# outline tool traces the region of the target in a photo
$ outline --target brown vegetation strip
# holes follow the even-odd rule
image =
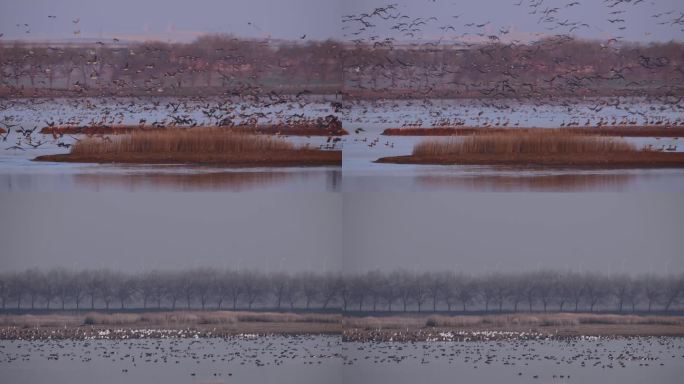
[[[341,151],[325,151],[296,146],[290,142],[264,135],[237,133],[214,128],[207,128],[200,130],[189,130],[181,128],[157,131],[139,131],[105,140],[94,137],[86,138],[75,143],[70,153],[53,155],[39,156],[36,160],[43,161],[98,163],[174,164],[208,164],[232,166],[304,166],[341,165],[342,156]]]
[[[584,337],[622,338],[631,337],[684,337],[684,327],[680,326],[648,325],[599,325],[565,326],[511,326],[504,329],[486,326],[457,329],[442,327],[435,327],[398,330],[399,329],[369,329],[343,328],[342,339],[346,342],[385,342],[389,341],[400,342],[441,341],[481,341],[504,340],[555,339],[570,339]]]
[[[509,128],[493,127],[442,127],[420,128],[411,127],[399,128],[389,128],[384,130],[382,134],[390,136],[466,136],[482,134],[519,134],[523,132],[528,133],[540,130],[557,130],[568,133],[580,135],[612,136],[629,137],[684,137],[684,127],[669,125],[654,125],[650,126],[612,126],[590,127],[545,128],[524,127],[513,127]]]
[[[190,311],[181,311],[143,312],[137,313],[111,313],[95,312],[81,313],[59,312],[47,314],[27,315],[0,315],[0,326],[7,327],[34,327],[32,328],[88,325],[105,326],[127,326],[131,327],[160,326],[174,328],[201,325],[235,324],[248,322],[253,323],[341,323],[341,315],[336,314],[271,312],[237,311],[214,310],[210,311]]]
[[[582,336],[619,337],[657,336],[680,337],[684,336],[684,316],[648,316],[576,313],[533,313],[527,314],[469,316],[404,316],[345,318],[343,336],[344,341],[405,341],[450,340],[456,341],[471,340],[492,340],[521,337],[534,338],[540,337],[561,338],[570,338]]]
[[[344,341],[362,341],[489,340],[525,338],[570,338],[584,336],[619,337],[659,336],[670,337],[684,337],[684,316],[659,316],[577,313],[494,314],[477,316],[449,315],[402,315],[379,317],[343,317],[339,314],[262,312],[238,311],[177,311],[130,313],[73,313],[67,312],[33,315],[0,315],[0,339],[79,339],[95,337],[114,339],[120,338],[205,337],[228,337],[243,334],[267,335],[272,334],[292,335],[299,334],[342,334]]]
[[[102,125],[80,126],[61,126],[45,127],[40,130],[40,134],[48,134],[56,136],[67,134],[81,134],[90,135],[113,134],[127,134],[133,132],[163,131],[169,129],[189,129],[193,130],[213,128],[240,133],[254,133],[272,135],[299,136],[343,136],[349,133],[340,126],[335,124],[323,125],[319,125],[315,123],[296,123],[294,124],[243,125],[214,127],[208,126],[183,127],[179,126],[126,125]]]
[[[606,168],[625,167],[684,167],[684,153],[670,153],[646,150],[638,150],[636,146],[620,139],[576,134],[558,130],[536,130],[502,134],[497,133],[468,136],[464,138],[438,139],[424,140],[415,145],[412,155],[381,158],[376,161],[382,163],[415,164],[447,164],[547,166],[592,167]]]
[[[123,313],[105,313],[91,312],[86,314],[69,312],[35,315],[0,315],[0,339],[80,339],[98,337],[114,339],[178,337],[179,338],[202,337],[228,337],[243,334],[257,334],[261,335],[276,334],[286,335],[307,334],[341,334],[341,315],[336,314],[256,312],[242,311],[170,311],[166,312]]]
[[[7,132],[4,128],[0,128],[0,134],[3,134]]]

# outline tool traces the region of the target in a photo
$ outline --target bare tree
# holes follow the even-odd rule
[[[125,308],[125,302],[131,299],[135,292],[136,291],[135,280],[131,277],[121,274],[117,274],[112,276],[112,280],[114,287],[114,295],[118,300],[120,304],[120,308],[123,309]]]
[[[291,285],[290,281],[290,277],[286,274],[282,273],[278,273],[273,275],[269,279],[271,283],[271,289],[276,302],[275,304],[276,308],[280,310],[282,306],[282,304],[286,297],[288,289]]]
[[[460,275],[457,279],[457,296],[462,305],[463,312],[467,312],[467,305],[471,304],[477,296],[479,291],[479,288],[477,283],[472,277],[464,275]]]
[[[669,276],[664,282],[663,287],[663,291],[664,307],[665,311],[669,311],[673,304],[675,304],[680,301],[684,293],[684,273],[676,276]]]
[[[647,302],[648,308],[648,312],[652,311],[653,304],[657,303],[661,299],[662,295],[662,291],[663,283],[658,279],[654,276],[649,274],[641,278],[642,291],[645,298]]]
[[[264,276],[257,272],[251,271],[246,271],[244,277],[242,280],[242,287],[248,307],[251,310],[254,304],[258,301],[263,298],[268,291],[268,288]]]
[[[305,301],[305,307],[307,310],[310,309],[312,303],[318,299],[320,292],[320,288],[318,279],[312,274],[307,273],[299,276],[300,281],[302,281],[302,293],[304,297]]]
[[[588,275],[584,278],[584,288],[585,286],[584,294],[590,306],[590,312],[593,312],[595,307],[608,296],[609,292],[605,283],[605,280],[598,276],[592,274]]]

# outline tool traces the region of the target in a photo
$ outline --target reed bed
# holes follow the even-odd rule
[[[100,326],[159,326],[164,327],[205,325],[209,324],[216,325],[225,325],[245,323],[314,323],[337,324],[341,322],[341,315],[337,314],[260,312],[238,311],[172,311],[170,312],[112,313],[91,312],[84,314],[7,315],[0,315],[0,326],[6,327],[10,326],[19,327],[55,327],[87,325]]]
[[[341,151],[326,151],[298,146],[279,138],[265,135],[232,131],[219,128],[186,129],[180,128],[152,131],[135,131],[125,135],[109,137],[88,137],[76,142],[68,154],[45,155],[37,157],[36,161],[53,161],[95,163],[179,164],[215,164],[233,166],[300,166],[341,165]]]
[[[262,322],[263,323],[339,323],[341,318],[340,315],[327,314],[308,314],[265,312],[231,311],[208,311],[206,312],[180,312],[146,313],[138,315],[122,314],[127,316],[120,317],[121,314],[89,314],[86,319],[89,317],[94,318],[94,323],[106,325],[116,324],[123,319],[128,324],[228,324]]]
[[[90,155],[107,153],[112,154],[166,153],[205,154],[250,153],[265,151],[292,151],[297,148],[291,143],[266,136],[246,133],[236,133],[218,129],[208,128],[200,130],[172,129],[159,131],[143,132],[132,132],[128,135],[119,136],[106,140],[99,138],[85,138],[75,143],[71,153],[78,155]]]
[[[136,314],[112,314],[90,313],[85,316],[84,323],[96,325],[176,325],[181,324],[185,325],[202,324],[230,324],[259,322],[264,323],[340,323],[340,315],[320,314],[307,314],[263,312],[229,311],[187,312],[177,312],[148,313]]]
[[[500,155],[532,154],[539,155],[571,154],[576,155],[636,152],[637,148],[633,144],[613,138],[580,135],[555,130],[543,131],[524,132],[516,135],[496,133],[471,136],[460,139],[425,140],[414,145],[413,156],[432,157],[473,154]]]
[[[471,316],[456,315],[402,316],[345,318],[343,323],[345,327],[369,330],[376,329],[416,329],[426,327],[461,329],[492,329],[505,330],[509,328],[526,327],[577,327],[585,325],[645,325],[684,326],[684,316],[650,316],[606,314],[570,313],[532,313],[530,314],[511,314]]]
[[[437,139],[425,139],[415,145],[411,155],[379,158],[376,162],[381,163],[410,164],[445,164],[531,166],[587,167],[608,168],[684,168],[684,153],[641,149],[621,138],[580,134],[565,130],[544,129],[526,130],[512,130],[508,133],[477,134],[465,137],[452,137]]]
[[[33,315],[27,314],[25,315],[0,315],[0,326],[5,327],[28,327],[32,328],[41,327],[58,327],[67,325],[68,326],[79,326],[82,322],[82,318],[71,315],[50,314],[48,315]]]

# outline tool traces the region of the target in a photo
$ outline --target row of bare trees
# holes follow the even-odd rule
[[[377,271],[351,275],[302,273],[294,274],[207,269],[172,272],[156,271],[132,274],[105,270],[87,270],[76,272],[60,269],[47,270],[30,269],[25,271],[0,274],[0,296],[3,309],[133,309],[178,309],[258,309],[336,310],[376,312],[385,311],[498,311],[621,311],[676,311],[684,301],[684,274],[664,276],[650,274],[638,276],[564,272],[548,270],[523,273],[497,273],[475,276],[452,272],[412,272],[401,270],[388,273]]]
[[[256,92],[259,88],[278,89],[289,89],[296,93],[306,88],[321,92],[332,92],[340,88],[342,72],[337,57],[340,51],[338,43],[331,41],[314,41],[303,44],[273,44],[267,41],[208,35],[188,44],[175,44],[156,42],[123,44],[119,43],[82,44],[68,43],[28,43],[24,42],[0,43],[0,87],[18,91],[24,89],[86,92],[91,91],[108,94],[125,95],[138,94],[142,91],[158,95],[203,95],[214,88],[217,94],[248,88],[250,92]]]
[[[396,97],[415,95],[439,95],[451,97],[519,97],[536,98],[548,95],[612,95],[618,92],[640,95],[645,93],[666,95],[680,88],[673,85],[682,80],[684,73],[684,44],[673,42],[645,45],[637,44],[607,45],[601,42],[575,39],[566,37],[552,37],[528,44],[504,44],[500,43],[480,44],[468,47],[443,45],[437,46],[414,45],[398,47],[382,48],[359,44],[344,53],[345,91],[354,95],[370,95],[389,92]]]
[[[664,95],[682,92],[678,86],[684,73],[684,44],[678,42],[610,45],[604,42],[580,40],[567,37],[555,37],[528,44],[483,43],[465,46],[456,44],[419,44],[380,46],[361,43],[352,44],[329,40],[302,44],[241,39],[230,36],[208,35],[187,44],[173,44],[158,42],[127,44],[80,44],[0,43],[0,86],[4,91],[41,90],[72,91],[127,95],[143,92],[156,95],[182,95],[265,91],[331,93],[341,89],[350,95],[383,96],[424,96],[534,97],[544,94],[589,94],[604,91],[654,92]]]

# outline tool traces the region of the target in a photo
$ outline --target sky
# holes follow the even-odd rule
[[[585,272],[592,271],[607,273],[684,273],[684,238],[681,234],[684,227],[684,207],[680,194],[584,193],[426,193],[345,193],[344,213],[344,269],[351,272],[400,268],[419,271],[452,270],[476,274],[495,272],[519,272],[542,269],[568,270]]]
[[[160,269],[180,270],[195,267],[208,267],[292,272],[305,271],[321,272],[340,269],[342,261],[341,198],[335,193],[169,193],[86,192],[82,193],[9,193],[0,195],[0,250],[1,270],[21,270],[34,267],[44,268],[61,267],[74,269],[105,268],[130,272]]]
[[[477,32],[498,36],[503,40],[533,40],[545,35],[561,33],[563,29],[551,30],[540,19],[539,14],[545,10],[559,9],[549,14],[561,22],[580,22],[590,25],[574,31],[581,37],[603,39],[619,37],[632,41],[664,41],[684,39],[684,24],[670,24],[671,20],[684,13],[684,2],[676,0],[628,0],[615,7],[608,7],[611,1],[585,0],[568,7],[575,1],[567,0],[305,0],[196,0],[190,1],[168,0],[0,0],[0,39],[60,40],[93,38],[98,39],[190,41],[200,35],[208,33],[222,33],[250,37],[298,40],[335,38],[340,39],[395,37],[399,40],[424,39],[478,39]],[[415,37],[404,36],[391,28],[396,21],[373,17],[370,28],[358,35],[353,35],[360,23],[341,23],[343,15],[370,13],[377,7],[383,7],[391,3],[396,4],[394,12],[414,18],[438,18],[429,21]],[[535,14],[529,4],[542,1]],[[488,25],[481,28],[465,26],[471,22]],[[606,20],[619,18],[626,21],[611,23]],[[671,11],[670,15],[652,16]],[[454,30],[439,28],[453,26]]]
[[[268,272],[331,271],[360,272],[376,269],[392,271],[399,268],[418,271],[453,270],[476,274],[550,269],[612,273],[684,273],[683,248],[684,208],[680,194],[596,193],[261,193],[250,192],[217,194],[89,192],[85,193],[9,193],[1,196],[0,234],[2,270],[20,270],[31,267],[104,268],[127,271],[208,267],[241,269],[252,268]]]

